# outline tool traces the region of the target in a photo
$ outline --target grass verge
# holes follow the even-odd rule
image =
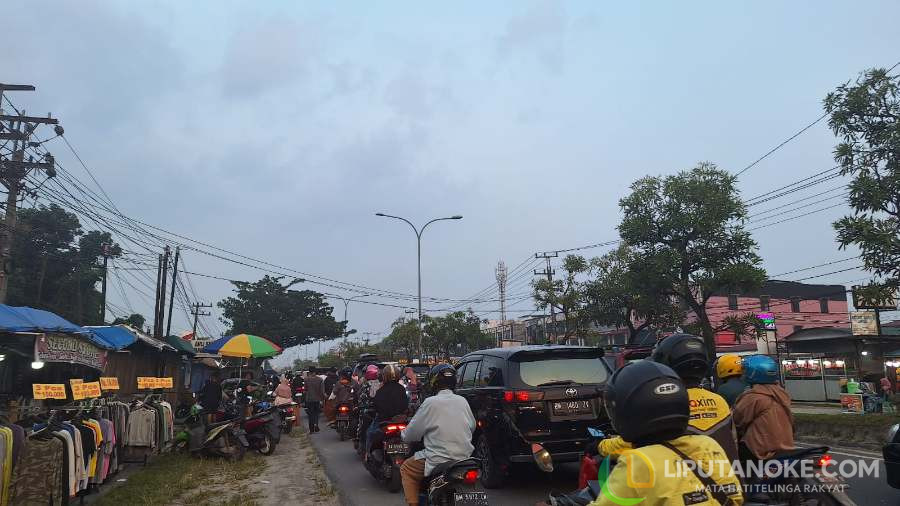
[[[795,413],[795,437],[826,441],[837,441],[872,448],[880,448],[883,444],[888,430],[891,426],[900,422],[900,416],[895,415],[873,414],[858,415],[850,414],[811,414]]]

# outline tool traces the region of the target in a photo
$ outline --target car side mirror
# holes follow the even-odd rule
[[[900,489],[900,424],[895,424],[890,429],[887,435],[886,442],[883,448],[883,453],[887,482],[892,488]]]

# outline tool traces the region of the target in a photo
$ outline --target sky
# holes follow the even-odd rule
[[[37,91],[12,94],[13,102],[35,116],[52,112],[66,129],[66,136],[117,207],[127,216],[228,250],[324,278],[406,294],[416,294],[416,242],[411,229],[402,222],[373,216],[376,211],[402,216],[420,225],[431,218],[462,214],[463,220],[433,223],[422,236],[423,296],[463,300],[492,285],[497,261],[516,267],[536,252],[576,247],[617,239],[618,203],[634,180],[646,175],[673,174],[707,160],[736,173],[821,115],[824,95],[865,69],[900,62],[900,5],[896,2],[622,2],[306,2],[44,1],[12,0],[4,3],[5,50],[0,53],[0,82],[36,85]],[[840,207],[753,232],[768,272],[774,274],[854,256],[838,249],[830,223],[848,210]],[[832,167],[835,138],[823,120],[743,174],[738,183],[747,198]],[[354,301],[350,306],[349,326],[378,339],[404,309]],[[183,254],[187,270],[231,279],[256,280],[264,272],[188,250]],[[121,271],[123,296],[115,288],[109,298],[117,306],[151,314],[152,302],[127,285],[132,273]],[[232,293],[227,281],[191,276],[201,302],[216,302]],[[46,143],[63,167],[97,191],[90,178],[62,142]],[[525,274],[510,284],[514,315],[532,310]],[[819,277],[809,282],[844,283],[866,277],[860,270]],[[484,318],[497,317],[497,302],[474,305]],[[365,301],[414,307],[414,302],[372,296]],[[806,277],[856,265],[851,262],[793,275]],[[361,293],[306,283],[307,287],[347,296]],[[181,310],[175,314],[174,330],[190,328]],[[212,331],[225,327],[214,316],[204,319]],[[310,352],[290,349],[285,362]],[[580,253],[598,256],[609,248],[591,248]],[[827,183],[800,195],[809,196],[830,188]],[[337,319],[343,318],[344,303],[335,299]],[[426,301],[426,310],[450,306]]]

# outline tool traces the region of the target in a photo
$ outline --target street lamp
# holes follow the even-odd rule
[[[347,298],[338,295],[334,295],[345,303],[344,321],[348,323],[348,311],[350,302],[365,297],[372,295],[373,294],[362,294],[351,297]],[[346,326],[344,336],[346,341],[347,335]]]
[[[376,216],[401,220],[407,223],[413,230],[417,238],[418,283],[418,328],[419,332],[418,339],[418,348],[420,360],[424,358],[424,351],[422,345],[423,338],[422,317],[421,260],[421,240],[422,234],[427,226],[437,221],[450,220],[458,220],[464,218],[460,215],[455,215],[450,217],[436,218],[431,220],[424,224],[421,228],[417,229],[413,223],[402,217],[380,213],[375,213]]]

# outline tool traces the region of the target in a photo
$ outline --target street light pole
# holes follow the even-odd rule
[[[450,217],[436,218],[427,222],[419,229],[410,221],[402,217],[380,213],[375,213],[376,216],[397,219],[406,222],[413,230],[417,238],[417,262],[418,266],[417,270],[418,286],[418,320],[417,324],[418,328],[418,350],[420,359],[424,358],[423,341],[422,312],[422,290],[421,267],[421,238],[424,231],[427,226],[437,221],[450,220],[458,220],[464,218],[460,215],[455,215]]]
[[[348,322],[348,311],[350,302],[354,301],[354,300],[358,299],[372,295],[373,294],[363,294],[347,298],[340,296],[335,296],[342,300],[345,305],[344,322]],[[348,335],[347,330],[345,325],[344,339],[345,343]]]

